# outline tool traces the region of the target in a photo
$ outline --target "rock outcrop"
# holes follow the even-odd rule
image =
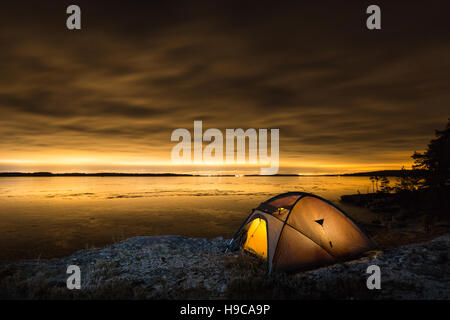
[[[161,299],[224,299],[228,298],[275,299],[319,299],[323,298],[346,299],[450,299],[450,276],[448,272],[448,259],[450,251],[450,236],[446,235],[428,242],[409,245],[377,252],[363,258],[297,274],[275,274],[268,277],[265,263],[244,253],[225,253],[227,240],[221,238],[213,239],[194,239],[177,236],[147,237],[135,237],[101,249],[82,250],[69,257],[61,259],[27,261],[0,265],[0,298],[7,299],[23,298],[40,299],[66,298],[71,299]],[[81,270],[81,290],[67,290],[67,265],[78,265]],[[381,270],[381,290],[367,290],[366,282],[369,275],[366,271],[369,265],[378,265]]]

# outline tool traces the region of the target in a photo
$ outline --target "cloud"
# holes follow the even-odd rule
[[[31,10],[22,10],[23,2],[5,5],[0,17],[4,25],[0,41],[3,49],[0,53],[0,136],[0,159],[50,159],[56,154],[104,156],[120,155],[121,159],[170,159],[170,134],[174,128],[192,128],[194,120],[203,120],[205,128],[280,128],[281,162],[302,166],[302,161],[310,163],[384,165],[388,163],[397,167],[409,161],[408,154],[424,148],[435,128],[442,127],[448,116],[449,26],[440,22],[446,20],[445,12],[433,5],[429,7],[383,3],[383,30],[375,34],[364,29],[365,10],[362,4],[327,2],[323,5],[292,3],[275,4],[271,2],[245,3],[234,1],[224,3],[192,2],[103,2],[80,1],[83,17],[83,30],[69,33],[64,26],[65,2],[49,1],[39,6],[25,2]]]

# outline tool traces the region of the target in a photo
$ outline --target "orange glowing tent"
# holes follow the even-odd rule
[[[358,256],[367,251],[375,249],[375,245],[345,213],[327,200],[312,194],[300,192],[291,192],[278,195],[262,203],[249,215],[230,242],[229,248],[240,248],[264,259],[268,262],[269,273],[277,270],[290,271],[298,271],[330,264]]]

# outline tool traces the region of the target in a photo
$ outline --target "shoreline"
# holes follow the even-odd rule
[[[316,174],[277,174],[271,175],[249,174],[193,174],[185,173],[187,174],[179,173],[139,173],[103,172],[91,173],[75,172],[63,173],[41,172],[0,172],[0,177],[368,177],[373,176],[398,177],[402,175],[402,170],[379,170],[381,171],[359,172],[354,173]]]

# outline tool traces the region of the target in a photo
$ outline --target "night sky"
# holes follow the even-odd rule
[[[193,130],[193,120],[202,120],[204,128],[280,128],[280,173],[328,173],[400,168],[411,163],[410,155],[425,148],[435,129],[443,128],[450,114],[450,7],[447,1],[371,1],[94,1],[15,1],[11,4],[1,3],[0,11],[0,171],[52,171],[189,172],[200,168],[171,166],[170,152],[175,143],[170,141],[171,132],[178,127]],[[78,4],[82,11],[82,31],[69,31],[66,27],[66,6]],[[371,31],[366,28],[366,9],[369,4],[378,4],[382,11],[382,30]],[[207,170],[235,170],[217,166]]]

